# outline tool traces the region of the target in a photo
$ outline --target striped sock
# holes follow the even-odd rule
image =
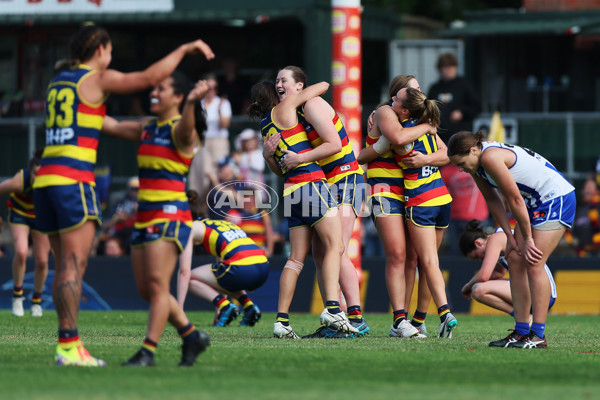
[[[348,319],[355,322],[362,322],[363,319],[360,305],[354,305],[356,306],[351,306],[347,308]]]
[[[337,314],[341,312],[339,302],[337,301],[326,301],[326,308],[330,314]]]
[[[244,309],[245,310],[254,305],[253,301],[246,295],[243,295],[238,298],[238,302],[241,304]]]
[[[287,313],[277,313],[277,315],[276,322],[280,322],[281,324],[285,326],[289,326],[289,314]]]
[[[42,300],[42,294],[34,291],[32,297],[32,304],[41,304]]]
[[[438,315],[440,319],[440,320],[442,324],[445,320],[448,313],[450,313],[450,309],[447,303],[439,308],[438,309]]]
[[[197,330],[193,324],[189,323],[187,325],[181,328],[177,329],[178,334],[179,334],[185,344],[186,343],[196,341],[198,340],[199,334]]]
[[[394,328],[398,328],[399,324],[404,320],[406,319],[406,311],[403,309],[399,309],[401,310],[397,310],[393,311],[394,321],[393,323],[394,327]]]
[[[531,331],[536,334],[539,338],[543,339],[545,336],[545,323],[532,323],[531,327]]]
[[[77,346],[79,344],[80,340],[77,329],[73,330],[59,330],[58,344],[62,349],[67,350]]]
[[[13,289],[13,297],[23,297],[23,290],[22,286],[14,286]]]
[[[415,310],[415,312],[411,321],[411,323],[414,327],[418,328],[422,326],[422,325],[425,321],[427,313],[425,312],[420,312],[419,310]]]
[[[212,301],[215,306],[218,307],[219,311],[230,304],[230,302],[227,298],[222,295],[218,295]]]
[[[147,337],[144,340],[143,345],[142,343],[141,351],[147,354],[147,355],[154,356],[158,344]]]

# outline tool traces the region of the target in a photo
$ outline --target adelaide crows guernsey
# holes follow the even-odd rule
[[[261,133],[264,141],[272,135],[279,132],[281,136],[276,153],[272,156],[282,169],[284,181],[284,196],[289,194],[300,187],[310,182],[325,180],[325,175],[320,165],[316,162],[310,162],[301,164],[292,170],[288,170],[283,167],[282,161],[286,154],[281,150],[289,150],[298,154],[306,152],[313,149],[307,135],[306,130],[302,124],[298,121],[293,127],[287,128],[278,127],[273,120],[272,115],[273,110],[263,116],[261,120]]]
[[[80,65],[76,68],[63,71],[58,74],[49,85],[46,94],[46,145],[42,156],[41,165],[34,183],[34,188],[74,184],[81,182],[95,185],[94,168],[96,163],[99,134],[106,114],[105,99],[97,104],[88,103],[81,98],[79,91],[81,81],[87,77],[98,72],[84,65]]]
[[[33,199],[32,181],[29,168],[21,169],[23,182],[22,183],[23,190],[19,193],[11,193],[6,205],[8,208],[20,215],[27,218],[35,219],[35,215]]]
[[[222,220],[198,219],[205,225],[206,229],[202,244],[207,252],[222,259],[224,264],[229,265],[250,265],[268,263],[265,253],[265,251],[261,248],[251,239],[247,235],[240,227],[230,222]]]
[[[332,121],[341,140],[342,148],[340,152],[319,161],[321,167],[329,184],[336,183],[348,175],[357,174],[363,174],[364,172],[357,161],[353,150],[350,144],[348,136],[344,126],[339,116],[336,112],[332,119]],[[312,147],[315,148],[323,143],[323,141],[311,124],[306,119],[303,111],[298,110],[298,117],[300,122],[305,128]]]
[[[438,167],[428,165],[418,168],[408,168],[402,162],[403,159],[410,157],[411,153],[418,151],[423,154],[431,154],[437,151],[436,135],[425,134],[420,137],[405,149],[408,151],[404,154],[395,154],[395,158],[403,168],[404,178],[404,187],[405,207],[421,206],[425,207],[432,206],[438,206],[450,203],[452,199],[444,182]],[[412,127],[417,125],[417,120],[404,120],[402,123],[403,127]]]
[[[172,221],[180,221],[191,227],[192,218],[185,190],[186,177],[194,155],[186,155],[180,152],[176,146],[174,128],[182,116],[178,116],[165,121],[151,120],[145,125],[137,156],[139,171],[140,188],[138,194],[138,208],[135,225],[136,229],[146,227],[158,223]]]

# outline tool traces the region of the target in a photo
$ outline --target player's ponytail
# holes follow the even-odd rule
[[[475,243],[476,239],[483,238],[487,238],[488,234],[484,230],[481,221],[476,219],[471,219],[466,225],[459,239],[459,247],[463,255],[466,256],[470,253],[476,248]]]
[[[428,99],[424,93],[415,88],[406,88],[406,97],[402,102],[402,106],[409,111],[410,118],[418,120],[418,123],[430,123],[432,126],[437,127],[441,124],[441,116],[439,108],[435,100]]]
[[[69,60],[67,60],[69,67],[74,67],[91,59],[98,48],[101,45],[105,47],[110,43],[110,37],[105,29],[91,23],[85,23],[76,34],[71,37],[69,44]],[[63,60],[57,64],[61,63],[64,64],[66,60]]]
[[[252,117],[260,118],[268,112],[279,103],[278,95],[277,94],[274,83],[271,81],[263,81],[254,85],[251,90],[251,103],[248,109],[248,115]]]

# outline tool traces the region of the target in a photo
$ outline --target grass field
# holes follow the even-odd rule
[[[418,340],[388,338],[391,315],[367,314],[373,332],[365,338],[347,339],[281,340],[272,338],[274,314],[265,314],[255,328],[232,326],[225,329],[208,326],[214,314],[206,312],[188,312],[192,321],[210,334],[212,343],[193,368],[176,368],[180,353],[180,340],[172,327],[167,328],[157,350],[157,366],[153,368],[124,368],[119,365],[136,352],[143,338],[147,316],[146,312],[82,312],[80,316],[80,332],[90,353],[107,361],[106,368],[57,367],[53,365],[57,326],[55,313],[47,311],[42,319],[12,317],[9,310],[0,310],[0,399],[257,399],[435,399],[600,399],[600,316],[550,316],[547,332],[549,346],[547,350],[498,349],[486,347],[489,340],[501,338],[512,325],[510,317],[479,317],[458,315],[459,324],[451,340],[430,338]],[[292,323],[298,334],[308,334],[317,327],[318,315],[292,314]],[[437,327],[437,317],[426,319],[430,333]]]

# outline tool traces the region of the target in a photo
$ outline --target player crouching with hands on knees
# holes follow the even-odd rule
[[[261,319],[261,312],[248,296],[247,291],[253,291],[260,287],[266,282],[269,272],[269,264],[264,250],[260,247],[238,226],[231,222],[200,217],[201,213],[195,211],[197,207],[197,193],[191,189],[187,193],[194,219],[190,239],[184,251],[180,257],[180,268],[178,282],[177,297],[179,305],[183,308],[188,290],[197,296],[213,303],[217,309],[217,315],[214,325],[218,327],[228,326],[238,315],[237,307],[227,299],[227,295],[231,295],[239,301],[243,308],[243,316],[240,326],[253,326]],[[193,248],[194,244],[202,244],[207,252],[217,257],[217,261],[213,264],[208,264],[191,269]]]
[[[509,261],[505,254],[505,249],[507,241],[507,236],[501,228],[497,228],[491,235],[485,232],[479,220],[473,219],[466,226],[459,240],[459,246],[462,253],[468,258],[481,261],[481,269],[463,286],[462,291],[463,296],[467,297],[493,308],[507,313],[514,317],[513,304],[509,280],[504,278],[509,266]],[[551,296],[548,308],[549,311],[556,300],[557,295],[556,286],[550,270],[546,264],[544,267],[551,287]],[[490,343],[490,347],[505,347],[511,339],[495,341]]]

